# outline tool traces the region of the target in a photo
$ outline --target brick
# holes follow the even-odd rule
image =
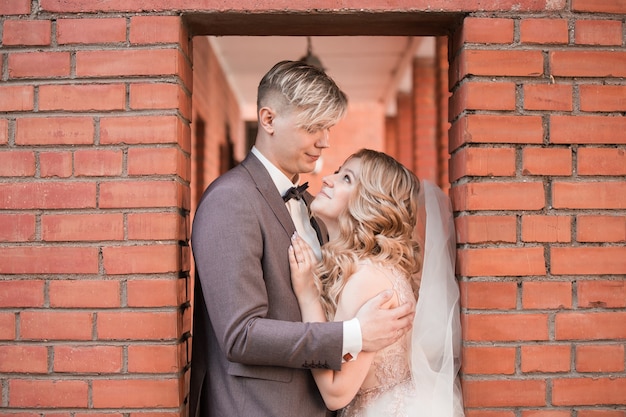
[[[577,293],[578,297],[578,304],[579,308],[626,308],[626,281],[622,279],[617,280],[580,281],[579,280]]]
[[[577,413],[577,417],[624,417],[624,411],[622,410],[603,409],[599,406],[594,406],[593,408],[585,409],[580,409]]]
[[[15,314],[11,312],[12,313],[4,312],[0,311],[0,340],[12,340],[16,338],[16,323]]]
[[[597,377],[599,378],[579,378],[553,379],[552,384],[552,401],[554,405],[559,406],[587,405],[608,404],[618,404],[622,405],[626,404],[626,398],[623,393],[626,392],[626,378],[621,377],[609,378]]]
[[[143,181],[125,181],[105,182],[100,185],[100,195],[99,204],[100,208],[137,208],[160,207],[178,207],[178,189],[177,184],[173,181],[159,181],[145,180]]]
[[[572,116],[552,115],[550,118],[550,142],[557,144],[626,144],[626,120],[622,117],[600,116]]]
[[[105,117],[101,119],[100,128],[100,145],[125,143],[129,144],[166,143],[177,143],[180,133],[180,120],[175,116],[137,116],[135,117],[113,117],[109,118]]]
[[[454,106],[450,106],[449,120],[456,118],[462,111],[471,110],[500,110],[504,111],[508,110],[515,111],[516,101],[516,92],[514,83],[506,82],[465,82],[460,86],[455,95]]]
[[[488,210],[541,210],[545,205],[545,196],[543,182],[524,182],[486,183],[469,183],[461,185],[451,189],[450,197],[454,208],[459,211]]]
[[[10,79],[21,78],[41,78],[68,77],[70,74],[70,52],[42,52],[14,52],[8,55],[8,74]]]
[[[16,126],[15,141],[16,145],[90,145],[94,143],[94,128],[93,119],[86,117],[39,117],[31,118],[17,118]]]
[[[131,44],[146,44],[169,43],[178,43],[180,38],[180,33],[182,29],[181,24],[181,20],[179,16],[132,16],[130,22],[130,40]]]
[[[32,311],[22,311],[20,315],[20,334],[23,340],[92,340],[92,328],[93,324],[91,312],[45,311],[47,310],[36,310]]]
[[[511,310],[516,308],[517,304],[517,284],[514,282],[472,281],[460,283],[461,291],[461,304],[463,308],[480,310],[484,309]]]
[[[87,381],[70,380],[47,380],[25,379],[12,379],[7,382],[10,392],[9,403],[9,407],[21,408],[26,407],[50,408],[87,407],[88,401],[88,385]]]
[[[543,75],[543,56],[541,51],[535,50],[464,50],[459,58],[459,71],[457,79],[462,79],[468,75],[485,76],[505,76],[509,77],[514,76],[537,77]]]
[[[542,344],[540,345],[527,345],[521,347],[521,371],[524,373],[546,373],[569,372],[571,360],[571,347],[568,345],[548,345]]]
[[[175,109],[180,107],[180,96],[185,95],[180,86],[172,83],[132,83],[130,86],[130,107],[133,109]]]
[[[44,346],[27,346],[23,345],[5,346],[0,345],[0,372],[5,373],[21,373],[44,374],[48,372],[48,349]]]
[[[616,0],[608,2],[599,2],[595,0],[572,0],[572,11],[579,12],[615,13],[622,14],[626,13],[626,2],[623,0]]]
[[[140,417],[178,417],[175,415],[166,415],[167,413],[163,413],[162,412],[163,416],[158,415],[162,413],[148,413],[142,411],[138,413],[112,413],[108,411],[104,411],[100,413],[96,413],[90,412],[82,413],[78,412],[74,413],[74,417],[122,417],[127,416]]]
[[[462,43],[502,44],[509,44],[513,42],[514,38],[514,20],[503,18],[490,18],[468,17],[463,22],[462,37],[463,35]]]
[[[178,337],[177,330],[177,314],[176,309],[168,312],[133,312],[129,311],[117,312],[112,312],[104,311],[98,313],[97,324],[97,332],[99,340],[155,340],[168,339],[173,340]]]
[[[588,274],[592,275],[611,274],[626,274],[626,247],[554,247],[550,249],[551,267],[551,273],[557,275],[584,275]]]
[[[464,407],[468,408],[489,407],[534,407],[545,406],[546,390],[546,382],[543,378],[539,380],[528,379],[524,380],[472,380],[464,381],[463,387]]]
[[[0,274],[85,274],[98,272],[98,248],[92,247],[39,246],[18,246],[14,247],[4,247],[0,253]]]
[[[581,215],[577,217],[577,229],[576,240],[579,242],[626,242],[626,218],[622,215],[609,216],[595,215]]]
[[[523,410],[520,417],[571,417],[571,413],[570,410],[551,410],[542,409],[538,410]]]
[[[99,176],[112,176],[116,177],[121,175],[123,171],[123,154],[121,150],[96,149],[78,150],[74,154],[74,174],[79,177]]]
[[[34,241],[36,234],[36,219],[34,214],[10,214],[0,213],[0,241],[9,242],[19,242]]]
[[[522,215],[522,241],[527,242],[558,242],[562,243],[571,242],[572,230],[572,220],[570,216],[538,215]]]
[[[469,341],[490,341],[494,342],[499,341],[503,342],[510,341],[540,341],[548,339],[548,316],[545,314],[531,314],[527,313],[521,314],[505,313],[503,314],[469,314],[462,317],[462,326],[464,330],[464,340]]]
[[[43,85],[39,87],[39,109],[43,111],[53,111],[57,110],[74,111],[97,111],[124,110],[126,102],[126,88],[124,84],[86,84],[84,85]]]
[[[618,148],[581,148],[578,149],[578,171],[579,175],[602,175],[613,176],[626,175],[626,150]]]
[[[7,144],[9,135],[8,130],[8,120],[4,119],[0,119],[0,144]],[[1,70],[1,66],[0,64],[0,68]]]
[[[5,308],[44,307],[44,280],[38,280],[24,279],[26,280],[4,281],[0,281],[0,307]]]
[[[605,373],[612,372],[624,372],[624,345],[580,345],[576,347],[576,371],[581,372]]]
[[[180,368],[178,362],[178,347],[175,345],[132,345],[128,347],[128,371],[132,373],[177,373]]]
[[[93,241],[122,240],[124,237],[124,223],[123,214],[119,213],[113,213],[109,214],[60,214],[42,215],[41,220],[42,239],[45,241]]]
[[[515,347],[466,346],[462,352],[462,371],[464,375],[473,374],[499,374],[512,375],[515,373],[516,351]]]
[[[184,172],[182,168],[187,165],[187,160],[184,154],[178,148],[130,148],[128,151],[128,175],[178,175],[184,178]]]
[[[584,84],[579,86],[580,104],[580,110],[587,112],[605,112],[626,111],[626,86],[618,85],[606,85]]]
[[[95,183],[79,182],[16,182],[14,183],[0,183],[0,205],[5,209],[50,209],[73,208],[95,208],[96,187]]]
[[[83,279],[81,280],[52,280],[49,284],[49,292],[50,306],[54,308],[113,308],[120,307],[120,282],[113,280],[91,280]]]
[[[554,208],[585,209],[622,209],[626,208],[626,182],[622,181],[618,182],[599,182],[595,181],[575,182],[555,181],[552,186],[552,200]]]
[[[462,249],[457,252],[457,269],[461,276],[522,276],[545,275],[546,270],[543,247],[524,247],[522,248],[494,248]]]
[[[71,176],[73,168],[72,155],[70,152],[57,152],[54,151],[50,152],[39,152],[40,170],[40,177],[45,178],[50,177],[67,178]]]
[[[180,406],[178,381],[176,378],[168,379],[162,379],[152,378],[150,379],[99,380],[94,380],[92,384],[93,407],[97,409],[102,408],[171,408]]]
[[[574,28],[575,44],[580,45],[616,46],[622,46],[622,22],[617,20],[576,20]]]
[[[0,85],[0,112],[27,111],[32,111],[34,108],[34,86],[9,85]]]
[[[4,46],[43,46],[51,44],[51,21],[47,20],[5,20],[3,27],[2,42]]]
[[[569,148],[545,148],[527,147],[522,150],[522,173],[525,175],[539,175],[562,176],[572,176],[572,150]]]
[[[104,268],[107,275],[146,273],[168,273],[180,271],[179,258],[179,249],[177,244],[156,244],[154,245],[126,246],[107,246],[102,249]]]
[[[83,17],[74,19],[57,19],[57,41],[59,45],[68,44],[88,44],[111,43],[118,43],[125,42],[126,38],[126,19],[122,18],[88,18]]]
[[[551,73],[553,76],[574,77],[622,77],[626,76],[626,52],[620,51],[568,50],[561,51],[551,51],[549,54]]]
[[[177,294],[177,283],[178,279],[160,279],[138,280],[129,280],[127,283],[127,302],[129,307],[168,307],[178,305]]]
[[[504,176],[514,176],[516,168],[516,151],[512,148],[462,148],[452,156],[450,167],[450,180],[453,181],[465,176],[485,176],[489,177]]]
[[[34,176],[36,167],[35,166],[35,154],[31,151],[9,150],[11,151],[0,151],[0,177],[27,177]]]
[[[8,15],[29,14],[31,10],[31,0],[12,0],[5,2],[0,2],[0,15]]]
[[[161,412],[147,413],[143,411],[135,413],[131,413],[127,414],[131,417],[179,417],[179,414],[175,413]],[[83,416],[86,417],[92,417],[90,416]],[[107,417],[109,416],[105,416],[103,417]],[[77,416],[75,417],[78,417],[78,413]]]
[[[524,44],[567,44],[569,40],[568,20],[564,19],[557,19],[543,18],[541,19],[527,18],[520,21],[520,41]]]
[[[513,243],[517,241],[517,223],[516,216],[504,215],[491,216],[469,215],[464,216],[455,217],[455,226],[457,237],[457,243]]]
[[[568,309],[572,308],[572,286],[571,282],[552,281],[534,282],[528,281],[523,283],[522,288],[522,307],[525,309]]]
[[[122,372],[123,351],[121,346],[84,346],[62,345],[56,345],[54,348],[54,363],[53,368],[54,372],[63,373],[118,373]]]
[[[180,70],[178,64],[179,52],[175,49],[163,49],[137,50],[126,49],[122,50],[76,51],[76,76],[82,77],[138,76],[165,75],[178,75]]]
[[[524,100],[524,109],[529,110],[542,110],[565,111],[572,111],[573,107],[572,96],[573,98],[573,89],[571,84],[526,84],[523,86]]]
[[[452,124],[450,135],[449,151],[452,152],[463,144],[476,143],[495,143],[518,144],[543,144],[544,130],[541,116],[525,116],[493,115],[475,114],[463,116]]]
[[[622,311],[617,311],[613,312],[571,312],[557,313],[555,321],[555,331],[556,340],[590,340],[623,339],[626,337],[626,328],[623,324],[626,319],[626,312]]]
[[[186,231],[185,217],[175,212],[165,212],[161,213],[128,213],[127,218],[128,240],[179,240],[186,241],[188,238]]]

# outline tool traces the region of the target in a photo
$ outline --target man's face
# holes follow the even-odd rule
[[[297,174],[304,173],[308,173],[314,170],[317,161],[320,157],[323,149],[329,147],[329,129],[321,129],[313,131],[309,131],[297,125],[296,121],[298,116],[297,109],[293,109],[289,111],[284,110],[275,113],[274,122],[274,133],[271,138],[272,142],[272,153],[274,157],[273,163],[289,178],[294,178]]]

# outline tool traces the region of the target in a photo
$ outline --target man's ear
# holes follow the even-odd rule
[[[259,111],[259,119],[261,127],[269,134],[274,134],[274,126],[275,112],[271,108],[267,107],[262,107]]]

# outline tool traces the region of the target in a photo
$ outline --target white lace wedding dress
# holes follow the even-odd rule
[[[449,198],[436,186],[424,180],[422,184],[421,207],[425,208],[422,212],[419,220],[422,230],[417,232],[424,246],[424,258],[421,276],[421,281],[413,331],[394,344],[376,354],[366,381],[377,381],[361,388],[352,402],[338,413],[339,417],[464,417],[462,397],[459,379],[461,334],[459,308],[459,291],[454,272],[456,248],[454,223]],[[394,272],[396,290],[401,300],[414,296],[406,278]]]

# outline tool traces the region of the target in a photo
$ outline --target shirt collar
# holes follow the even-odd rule
[[[271,162],[253,145],[251,151],[259,160],[264,166],[267,170],[271,178],[278,190],[281,196],[285,194],[289,188],[293,187],[298,185],[298,183],[292,183],[290,179]]]

